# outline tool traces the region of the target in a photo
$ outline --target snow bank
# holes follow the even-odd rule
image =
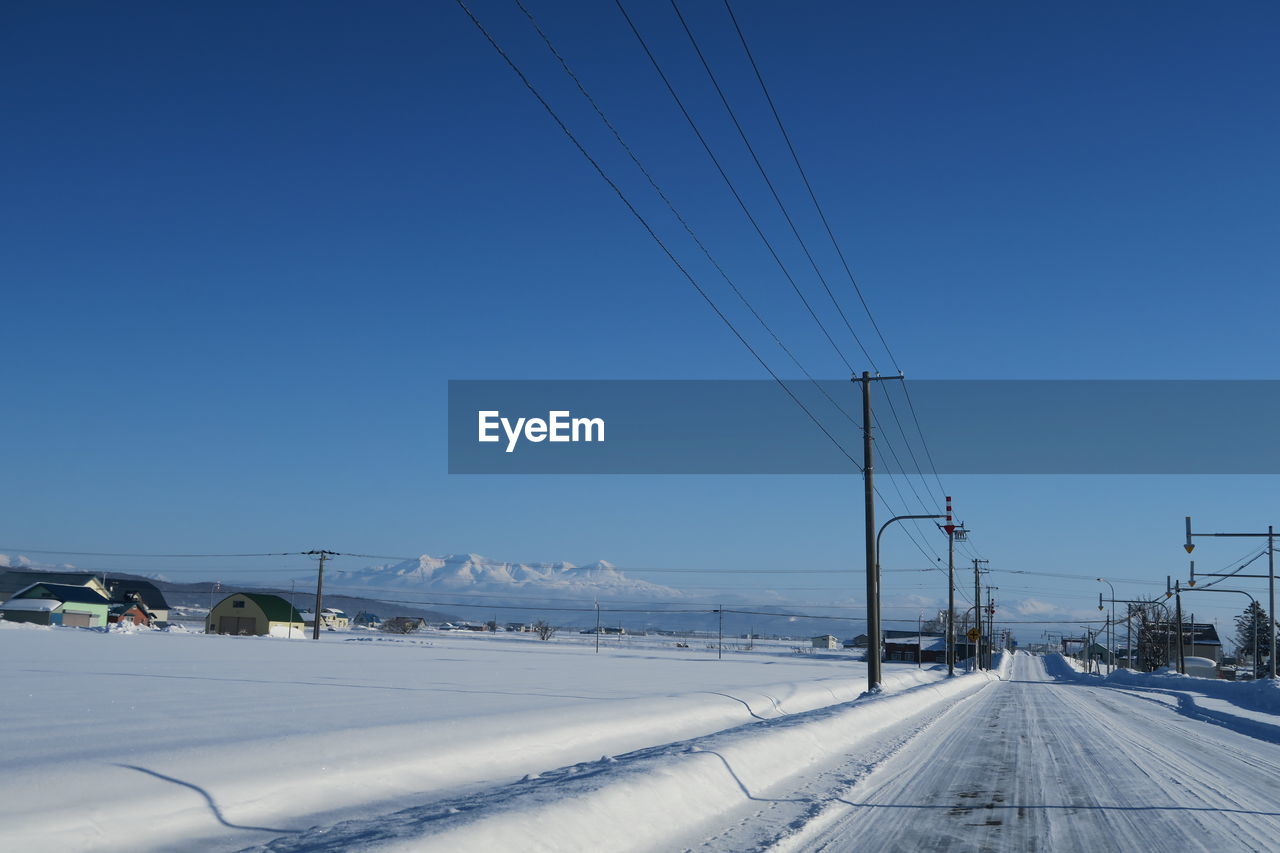
[[[1056,678],[1165,696],[1184,715],[1219,724],[1245,734],[1280,744],[1280,682],[1267,679],[1241,682],[1203,678],[1180,674],[1167,668],[1149,674],[1121,668],[1104,677],[1094,674],[1084,674],[1071,660],[1060,655],[1046,657],[1046,670]]]
[[[1009,671],[1009,656],[1004,657],[997,672],[966,675],[897,693],[862,696],[853,703],[776,720],[758,722],[716,734],[561,769],[465,799],[419,807],[370,820],[354,821],[276,840],[262,849],[279,852],[320,849],[405,851],[422,849],[575,851],[671,849],[678,839],[741,806],[745,799],[760,798],[784,780],[835,759],[889,727],[943,705],[963,699]]]
[[[6,848],[114,850],[176,849],[229,850],[309,827],[491,788],[554,768],[699,737],[752,722],[777,720],[855,699],[865,686],[865,664],[796,653],[787,648],[715,658],[704,651],[674,649],[672,641],[640,638],[593,654],[586,646],[539,642],[530,635],[431,634],[431,639],[324,635],[320,642],[178,633],[57,628],[0,622],[0,719],[0,824]],[[940,670],[890,664],[885,666],[887,690],[901,690],[942,678]]]

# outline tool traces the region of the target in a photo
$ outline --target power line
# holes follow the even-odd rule
[[[710,251],[621,134],[588,90],[530,11],[520,0],[513,1],[525,15],[550,52],[607,129],[695,244],[742,303],[781,349],[804,375],[835,408],[860,431],[861,425],[830,395],[761,315]]]
[[[711,67],[679,8],[677,0],[671,0],[672,7],[696,54],[761,176],[815,273],[850,333],[873,369],[878,373],[872,357],[853,328],[817,264],[750,141]],[[852,373],[853,368],[846,360],[846,364]]]
[[[719,309],[687,270],[680,263],[617,186],[576,139],[564,123],[527,78],[464,4],[462,0],[458,0],[459,4],[496,50],[517,74],[525,85],[551,115],[556,122],[583,155],[610,186],[682,273],[741,341],[784,390],[849,460],[861,472],[861,467],[852,456],[821,422],[795,395],[764,361]],[[808,311],[847,366],[851,367],[792,277],[722,166],[667,76],[620,0],[615,0],[616,5],[675,102],[737,202]],[[914,537],[909,537],[926,558],[928,554]],[[580,90],[585,91],[585,87],[580,86]],[[842,412],[842,408],[832,401]]]
[[[810,198],[866,314],[896,369],[901,372],[875,319],[825,214],[767,86],[729,3],[725,0],[725,6],[749,62]],[[673,7],[696,52],[749,152],[801,247],[853,338],[867,358],[872,368],[878,371],[875,362],[853,327],[814,259],[754,150],[689,27],[678,7],[676,0],[672,0]],[[919,477],[924,482],[924,474],[898,413],[891,394],[886,393],[886,400]],[[886,444],[897,462],[897,454],[883,429],[880,429]],[[899,461],[899,467],[908,478],[908,484],[914,489],[904,465]],[[942,497],[946,494],[939,479],[940,496],[930,498]],[[915,493],[922,506],[929,506]]]
[[[898,369],[897,364],[887,343],[852,272],[849,264],[836,238],[822,206],[819,201],[787,131],[745,37],[732,10],[729,0],[725,0],[725,6],[742,46],[775,120],[810,197],[828,235],[860,300],[866,314],[886,351],[894,362],[894,368]]]
[[[789,134],[752,53],[746,37],[737,20],[729,0],[724,0],[724,4],[737,35],[774,118],[816,211],[867,316],[894,368],[901,374],[902,370],[878,323],[856,278],[804,168]],[[927,459],[942,496],[947,494],[939,476],[908,388],[904,382],[903,391],[914,423]],[[910,442],[899,420],[899,426],[910,451]],[[896,411],[890,399],[890,407],[897,421]]]
[[[148,558],[231,558],[293,556],[301,555],[306,552],[287,552],[216,554],[179,554],[104,552],[65,551],[42,549],[35,549],[0,546],[0,550],[11,551],[21,554],[35,554],[73,556],[117,557]]]
[[[847,368],[852,374],[853,368],[805,296],[731,180],[654,55],[620,0],[614,1],[661,79],[696,136],[759,237],[810,315]]]
[[[569,140],[614,192],[668,258],[734,335],[792,400],[796,403],[847,459],[861,472],[861,467],[855,459],[773,370],[715,303],[687,269],[681,263],[622,191],[585,148],[519,67],[503,49],[462,0],[456,0],[457,4],[464,12],[490,44],[544,108]]]

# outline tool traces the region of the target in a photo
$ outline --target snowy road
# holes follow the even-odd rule
[[[1020,654],[1014,657],[1011,677],[956,705],[856,784],[829,799],[823,808],[774,844],[774,850],[881,851],[973,850],[994,851],[1080,851],[1174,849],[1185,851],[1280,850],[1280,745],[1187,716],[1168,695],[1052,677],[1069,674],[1063,662]]]

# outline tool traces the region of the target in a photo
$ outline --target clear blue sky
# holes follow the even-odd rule
[[[474,551],[505,560],[609,559],[623,566],[859,567],[860,483],[851,478],[463,478],[445,474],[444,385],[451,378],[761,378],[762,370],[690,289],[454,3],[308,4],[8,4],[0,15],[0,68],[13,84],[5,112],[3,234],[6,411],[0,545],[108,551],[269,551],[316,547],[398,554]],[[902,368],[916,378],[1275,378],[1280,125],[1275,4],[915,4],[738,2],[734,7],[833,225]],[[992,567],[1154,579],[1182,571],[1181,517],[1190,512],[1218,529],[1279,523],[1275,478],[943,478]],[[815,375],[840,378],[846,371],[772,266],[612,4],[529,1],[532,12],[720,260]],[[686,3],[685,14],[861,334],[869,331],[790,164],[720,3]],[[580,99],[513,3],[478,0],[472,8],[727,308],[730,301]],[[631,2],[630,11],[816,305],[819,291],[735,137],[668,4]],[[1087,609],[1098,583],[995,576],[1003,598]],[[831,601],[835,576],[732,581],[795,588],[796,598]],[[940,590],[897,575],[888,588],[905,613]],[[732,315],[786,375],[784,360],[739,308]],[[1214,545],[1202,559],[1225,564],[1248,549]],[[924,560],[902,541],[899,559],[917,568]]]

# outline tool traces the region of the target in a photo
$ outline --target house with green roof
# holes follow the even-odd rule
[[[206,620],[206,633],[215,634],[291,637],[301,638],[305,636],[305,625],[301,614],[284,598],[270,594],[237,592],[224,598],[211,610]]]

